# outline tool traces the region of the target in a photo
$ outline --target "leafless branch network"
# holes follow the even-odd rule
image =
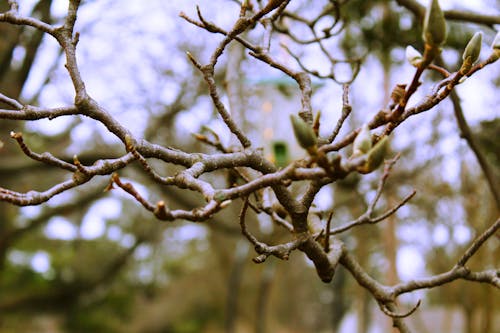
[[[0,101],[8,108],[0,110],[0,119],[28,121],[78,115],[88,117],[105,126],[108,131],[122,142],[123,150],[120,158],[98,159],[91,165],[83,165],[76,155],[71,164],[48,152],[36,153],[24,142],[22,133],[10,133],[24,154],[29,158],[66,172],[69,178],[44,191],[29,191],[25,193],[0,188],[0,200],[21,206],[38,205],[65,191],[83,186],[97,176],[109,176],[108,190],[119,187],[160,220],[173,221],[181,219],[197,222],[205,222],[240,198],[244,202],[238,219],[241,232],[254,247],[258,255],[253,261],[261,263],[271,256],[286,260],[293,251],[302,251],[314,263],[319,277],[326,282],[331,281],[338,263],[348,270],[357,282],[371,293],[384,313],[394,319],[394,324],[403,332],[409,331],[402,320],[416,311],[420,301],[408,312],[399,314],[395,306],[398,295],[425,288],[434,288],[458,279],[487,283],[500,289],[500,273],[498,269],[473,272],[465,266],[483,244],[499,231],[500,219],[495,222],[473,241],[463,255],[448,272],[387,287],[371,277],[342,242],[336,236],[367,224],[378,224],[392,216],[416,195],[414,190],[383,213],[375,214],[376,207],[384,191],[387,179],[400,155],[386,161],[375,195],[364,213],[354,220],[335,227],[330,226],[334,213],[329,214],[324,231],[318,232],[310,230],[308,222],[312,214],[313,201],[320,189],[353,174],[374,172],[378,166],[373,164],[376,145],[392,134],[396,128],[411,117],[431,110],[454,92],[455,87],[498,59],[493,55],[463,71],[450,72],[443,66],[433,63],[437,55],[435,51],[427,48],[411,79],[395,88],[391,103],[366,122],[369,129],[383,128],[380,135],[368,138],[371,149],[360,154],[330,154],[334,152],[346,152],[362,131],[360,127],[339,138],[339,134],[347,118],[354,112],[349,99],[349,87],[357,75],[365,55],[347,59],[337,59],[324,42],[341,34],[344,27],[341,6],[347,1],[328,1],[312,20],[288,9],[291,0],[271,0],[266,2],[242,1],[240,14],[228,31],[205,17],[198,6],[196,19],[181,12],[183,20],[208,33],[221,35],[223,39],[214,49],[206,64],[188,52],[187,56],[203,78],[214,108],[238,143],[237,147],[224,147],[215,131],[193,134],[197,140],[217,149],[217,153],[188,152],[152,143],[135,136],[89,95],[79,69],[76,53],[79,35],[74,29],[80,1],[70,0],[64,24],[56,26],[19,14],[17,1],[9,1],[10,9],[0,15],[0,22],[33,27],[51,36],[59,43],[66,60],[66,68],[74,89],[74,104],[58,108],[46,108],[29,105],[0,93]],[[340,82],[335,73],[335,67],[339,62],[352,65],[352,76],[343,83],[342,114],[330,136],[303,143],[299,132],[298,141],[307,148],[308,156],[280,168],[266,158],[262,150],[256,147],[242,125],[235,120],[222,98],[221,88],[215,77],[220,58],[231,43],[238,43],[257,61],[278,70],[296,83],[301,102],[298,113],[306,127],[313,124],[311,76]],[[132,183],[123,181],[118,172],[136,161],[158,187],[170,186],[201,194],[205,204],[189,209],[170,209],[166,200],[148,198],[137,190]],[[289,45],[283,45],[285,51],[295,59],[300,72],[271,52],[274,34],[284,35],[299,46],[316,45],[331,66],[326,74],[320,74],[317,69],[309,69]],[[250,232],[246,220],[249,206],[255,214],[264,213],[290,233],[290,241],[268,246]],[[428,70],[438,71],[444,78],[435,84],[435,88],[414,106],[408,107],[408,101],[420,87],[423,73]],[[220,188],[203,176],[218,169],[235,173],[239,182]],[[497,24],[499,19],[450,11],[445,14],[450,19]],[[150,163],[152,159],[177,166],[183,170],[169,175],[160,175]],[[424,9],[414,1],[396,1],[401,5],[420,15]],[[264,38],[253,42],[245,32],[264,26]],[[332,19],[328,26],[318,32],[318,21],[327,17]],[[306,184],[298,196],[290,185],[300,181]],[[298,25],[308,29],[311,38],[303,38]]]

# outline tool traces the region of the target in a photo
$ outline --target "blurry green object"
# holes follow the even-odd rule
[[[289,151],[287,143],[283,141],[275,141],[272,143],[272,147],[275,165],[280,168],[286,167],[289,164],[290,160]]]

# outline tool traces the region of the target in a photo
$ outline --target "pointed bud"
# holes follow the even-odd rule
[[[319,134],[320,122],[321,115],[321,111],[318,111],[314,118],[313,123],[313,130],[316,136],[320,135]]]
[[[394,102],[394,103],[398,104],[404,99],[406,92],[406,84],[396,84],[396,85],[392,91],[391,94],[391,98]]]
[[[169,210],[166,206],[165,202],[162,200],[160,201],[158,201],[154,211],[155,216],[162,220],[167,220],[170,218],[169,214],[170,214]]]
[[[220,208],[223,209],[230,205],[232,202],[232,200],[226,200],[220,203]]]
[[[197,140],[205,142],[209,140],[208,139],[207,136],[202,134],[196,133],[192,133],[193,137]]]
[[[423,58],[422,54],[412,46],[411,47],[410,45],[406,47],[406,57],[409,63],[415,67],[418,67]]]
[[[388,138],[389,137],[385,136],[383,138],[378,141],[368,154],[368,164],[370,169],[373,170],[379,167],[383,161],[387,151],[389,145],[388,144]]]
[[[353,154],[354,156],[358,156],[367,153],[372,147],[372,142],[370,130],[368,124],[364,124],[355,139],[353,145]]]
[[[498,51],[500,51],[500,32],[497,32],[497,33],[493,41],[491,46],[493,50]]]
[[[311,151],[317,144],[317,138],[311,126],[303,120],[303,119],[296,115],[292,114],[290,116],[294,133],[297,140],[300,146],[306,150]]]
[[[463,61],[470,61],[471,63],[472,64],[478,60],[481,51],[482,39],[482,32],[476,32],[470,40],[466,47],[462,56]],[[466,59],[470,58],[470,60]]]
[[[439,46],[443,44],[446,38],[447,32],[446,27],[446,23],[444,15],[440,7],[438,0],[430,0],[429,6],[427,7],[426,14],[424,19],[423,32],[423,39],[427,45],[435,46]]]
[[[497,61],[500,57],[500,32],[497,32],[497,33],[491,45],[492,51],[491,55],[489,57],[486,61],[490,63]]]
[[[132,137],[128,134],[126,134],[125,139],[126,150],[129,152],[134,149],[134,143]]]
[[[467,45],[462,56],[463,60],[459,73],[462,75],[466,75],[471,69],[473,65],[477,60],[481,51],[482,33],[478,32],[477,34],[476,32]],[[458,82],[461,83],[463,82]]]
[[[388,147],[388,137],[384,136],[381,140],[377,142],[373,148],[368,152],[366,162],[365,164],[357,168],[357,172],[364,174],[370,173],[379,167],[383,161],[387,151]]]

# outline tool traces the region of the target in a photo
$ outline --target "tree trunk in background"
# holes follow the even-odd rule
[[[396,233],[396,225],[395,217],[396,216],[392,215],[384,222],[385,224],[383,231],[383,238],[385,253],[389,266],[386,273],[386,283],[389,285],[395,285],[399,280],[396,263],[397,261],[397,249],[398,247]],[[393,322],[391,318],[388,318],[388,323],[387,332],[391,332],[398,333],[398,329],[393,327]],[[387,207],[393,207],[397,202],[393,199],[391,195],[387,195]]]
[[[369,293],[363,288],[357,288],[355,305],[356,303],[357,327],[357,333],[364,333],[368,332],[370,324],[370,302],[371,298]],[[365,266],[369,264],[370,258],[370,252],[369,248],[371,244],[368,238],[373,237],[373,232],[367,229],[371,226],[367,226],[369,227],[363,230],[360,228],[355,231],[357,241],[356,254],[360,263]]]
[[[276,268],[276,264],[274,260],[269,260],[269,261],[262,271],[259,285],[258,289],[258,293],[256,313],[256,320],[255,333],[266,333],[267,315],[267,307],[269,300],[272,282],[275,275]]]
[[[373,226],[362,226],[364,227],[354,229],[352,234],[356,241],[355,254],[361,266],[365,267],[369,266],[370,258],[370,248],[375,240],[376,243],[378,236],[374,231]],[[363,288],[357,288],[353,299],[354,309],[357,320],[357,333],[367,333],[370,325],[370,297],[368,292]],[[352,196],[351,202],[358,202],[358,203],[349,208],[351,217],[359,216],[365,212],[367,206],[365,197],[359,191],[357,187],[353,187],[352,191],[346,195]],[[350,128],[357,128],[354,117],[348,118]]]
[[[27,79],[37,53],[42,41],[43,33],[35,29],[29,31],[24,27],[0,24],[0,91],[9,97],[17,99],[20,95]],[[18,208],[3,202],[0,205],[0,235],[5,235],[10,232],[13,227],[12,223],[17,214]],[[32,15],[38,17],[46,22],[50,22],[50,8],[53,0],[40,0],[33,8]],[[3,120],[0,124],[0,140],[5,141],[11,140],[7,135],[13,130],[19,130],[19,124],[12,121]],[[16,47],[22,47],[25,51],[24,59],[20,60],[21,64],[16,67],[12,66],[12,56]],[[8,248],[10,244],[0,237],[0,272],[3,268]],[[2,159],[9,159],[10,157],[22,154],[19,150],[12,150],[6,146],[2,148]],[[4,11],[8,9],[7,0],[0,2],[0,10]],[[12,179],[4,179],[0,183],[7,186],[11,184]],[[10,107],[0,102],[0,108],[10,108]]]
[[[333,281],[330,284],[333,294],[333,298],[331,304],[331,332],[334,333],[338,332],[341,323],[348,309],[348,307],[345,289],[346,287],[346,272],[344,269],[340,269],[335,272]]]
[[[15,27],[11,25],[0,25],[0,91],[9,97],[17,99],[20,95],[35,59],[38,50],[44,35],[40,30],[31,30],[31,34],[26,34],[26,27]],[[40,0],[34,7],[31,15],[40,18],[42,21],[50,23],[51,19],[50,8],[53,0]],[[11,64],[12,54],[17,47],[21,47],[25,50],[24,58],[20,61],[20,65],[13,67]],[[1,6],[0,9],[3,9],[7,6]]]
[[[385,253],[388,263],[388,267],[385,278],[388,285],[395,285],[399,280],[396,263],[397,257],[397,250],[398,246],[397,242],[395,222],[395,216],[391,215],[384,223],[383,228],[383,240]],[[390,54],[385,54],[382,59],[383,77],[384,105],[388,105],[390,101],[392,88],[391,85],[391,61]],[[393,321],[391,318],[387,318],[386,332],[390,332],[399,333],[398,329],[393,327]],[[392,207],[397,203],[389,193],[387,196],[387,207]],[[390,12],[388,4],[384,4],[383,8],[384,10],[384,16],[388,16]]]
[[[226,333],[231,333],[236,332],[236,322],[238,314],[238,306],[239,292],[243,275],[243,272],[249,249],[248,243],[241,239],[236,245],[234,260],[229,278],[228,285],[226,309],[225,330]]]
[[[484,302],[482,307],[481,316],[481,332],[486,333],[493,333],[493,326],[494,328],[493,322],[494,318],[493,313],[495,311],[495,307],[493,303],[493,298],[487,289],[483,289],[483,297]]]

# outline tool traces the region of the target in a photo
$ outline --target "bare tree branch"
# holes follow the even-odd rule
[[[314,204],[321,189],[350,175],[370,173],[376,169],[362,169],[370,160],[378,142],[385,140],[410,117],[429,111],[450,96],[460,130],[479,161],[498,206],[500,207],[500,191],[498,182],[471,134],[455,91],[456,86],[498,60],[496,50],[485,60],[451,73],[439,59],[439,47],[426,43],[422,59],[416,63],[413,75],[407,80],[396,85],[388,105],[365,121],[370,131],[383,126],[381,135],[369,135],[361,150],[357,147],[367,127],[357,128],[339,138],[340,131],[353,111],[349,97],[350,84],[355,80],[365,55],[340,58],[328,43],[345,29],[345,21],[341,8],[346,2],[330,1],[310,18],[289,9],[290,0],[258,1],[256,5],[248,1],[241,1],[239,14],[230,28],[224,29],[204,16],[200,8],[196,8],[197,19],[179,13],[185,21],[206,32],[219,35],[222,39],[212,50],[206,63],[188,52],[187,56],[196,70],[200,72],[214,108],[237,143],[237,147],[222,144],[220,134],[207,128],[193,135],[197,141],[215,148],[215,153],[192,152],[154,143],[132,135],[131,131],[88,94],[78,63],[77,48],[80,33],[74,30],[81,1],[70,0],[63,25],[55,26],[35,18],[20,16],[17,1],[9,1],[9,10],[0,14],[0,23],[32,27],[56,39],[66,60],[65,66],[74,91],[74,105],[55,108],[45,108],[28,104],[0,92],[0,100],[7,109],[0,109],[0,120],[30,121],[68,116],[85,116],[101,124],[121,142],[122,151],[117,158],[96,157],[91,161],[80,160],[77,155],[69,160],[49,151],[38,153],[24,141],[22,132],[11,132],[12,137],[26,157],[69,175],[63,180],[59,179],[46,190],[21,192],[0,187],[0,200],[19,206],[38,205],[61,193],[88,183],[98,176],[109,176],[108,190],[118,187],[129,194],[137,203],[159,220],[172,221],[181,219],[196,222],[208,221],[239,198],[244,201],[238,218],[240,231],[257,252],[256,263],[263,263],[270,255],[286,261],[294,251],[300,250],[313,262],[319,278],[326,283],[332,281],[338,264],[344,267],[362,287],[369,291],[381,309],[401,332],[411,332],[403,319],[413,314],[420,305],[420,301],[407,312],[401,312],[395,304],[399,295],[421,289],[435,288],[459,279],[488,284],[500,289],[500,271],[496,269],[473,272],[465,266],[474,255],[500,228],[498,219],[475,239],[453,267],[447,272],[390,286],[383,285],[368,274],[352,253],[335,235],[365,224],[377,224],[395,213],[416,195],[413,190],[397,203],[388,205],[384,213],[375,213],[386,188],[386,181],[400,155],[386,162],[374,195],[360,216],[332,228],[333,212],[319,211]],[[306,147],[307,156],[278,167],[267,158],[262,149],[257,148],[251,133],[244,130],[243,121],[229,112],[234,108],[234,100],[226,106],[217,74],[222,63],[221,57],[232,42],[250,53],[249,61],[273,68],[297,84],[296,91],[300,101],[295,110],[304,122],[306,131],[314,133],[313,147]],[[311,76],[343,84],[342,112],[331,134],[325,138],[318,138],[321,119],[313,121],[313,87]],[[182,204],[179,210],[167,198],[152,198],[154,192],[142,193],[132,180],[126,181],[117,172],[135,162],[136,169],[161,189],[169,187],[197,194],[201,199],[191,207]],[[286,61],[272,53],[273,33],[277,33],[302,47],[314,45],[327,63],[328,72],[321,72],[307,64],[303,57],[284,44],[283,48],[290,57]],[[288,235],[280,241],[260,241],[245,224],[249,209],[257,214],[264,213]],[[489,25],[500,24],[500,18],[471,12],[445,11],[445,18]],[[420,88],[427,70],[439,73],[442,79],[416,104],[408,106],[410,100]],[[424,7],[412,0],[396,0],[398,4],[413,12],[419,18],[423,17]],[[112,275],[123,266],[133,249],[118,257],[105,273]],[[340,81],[335,69],[338,64],[351,65],[352,76],[344,82]],[[212,179],[210,172],[228,172],[231,180],[222,184]],[[319,232],[310,226],[310,219],[327,217]],[[157,166],[162,164],[175,166],[175,171]],[[347,153],[356,138],[355,153]],[[251,32],[263,37],[256,43]],[[108,277],[103,275],[89,285],[104,280]],[[178,103],[185,94],[180,93],[176,99]],[[323,29],[321,22],[331,20]],[[307,38],[297,31],[308,32]],[[39,224],[34,222],[25,231]],[[290,25],[302,27],[296,31]],[[183,89],[192,89],[186,83]]]

